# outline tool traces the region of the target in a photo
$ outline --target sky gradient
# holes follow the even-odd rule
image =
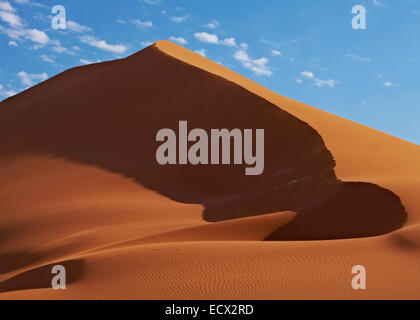
[[[314,1],[308,0],[285,1],[273,0],[257,1],[187,0],[183,1],[155,0],[88,0],[35,1],[29,0],[0,1],[0,101],[73,66],[125,57],[142,49],[157,40],[166,39],[176,42],[213,60],[265,86],[278,93],[410,141],[420,145],[420,132],[418,122],[420,118],[420,0],[367,0],[363,1],[337,0]],[[354,5],[363,5],[367,11],[367,30],[354,30],[351,23],[354,16],[351,11]],[[66,10],[66,30],[56,30],[51,27],[52,14],[51,10],[54,5],[63,5]]]

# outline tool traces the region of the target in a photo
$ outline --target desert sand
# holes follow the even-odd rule
[[[222,66],[171,42],[161,41],[124,59],[73,68],[0,103],[0,299],[420,299],[420,147],[411,143],[279,95]],[[187,120],[191,126],[199,128],[263,128],[265,132],[265,170],[261,176],[244,176],[242,166],[160,166],[155,159],[155,133],[162,128],[176,128],[179,120]],[[51,289],[51,267],[57,264],[65,265],[67,272],[67,290]],[[354,290],[351,286],[353,265],[364,265],[367,270],[367,290]]]

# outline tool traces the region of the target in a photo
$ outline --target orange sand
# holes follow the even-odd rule
[[[0,299],[388,299],[420,299],[420,147],[410,143],[279,95],[201,56],[168,41],[160,42],[125,59],[71,69],[0,103]],[[244,177],[242,167],[158,166],[155,160],[155,133],[162,128],[176,128],[179,120],[188,120],[190,127],[211,128],[264,128],[266,138],[265,173],[257,177]],[[67,268],[68,286],[67,290],[57,291],[50,288],[51,267],[55,264],[63,264]],[[351,288],[352,265],[363,264],[367,270],[367,291],[356,291]]]

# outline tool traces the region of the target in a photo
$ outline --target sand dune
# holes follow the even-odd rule
[[[145,299],[191,299],[224,298],[234,299],[357,298],[420,298],[420,236],[420,147],[410,143],[276,94],[220,65],[168,41],[159,42],[125,59],[73,68],[0,103],[0,299],[81,299],[104,298]],[[200,128],[263,128],[265,132],[265,170],[261,176],[244,176],[242,167],[233,165],[213,166],[161,166],[155,161],[156,133],[161,128],[176,129],[179,120],[187,120],[190,126]],[[50,289],[51,267],[55,264],[67,265],[69,281],[67,290],[58,291]],[[368,270],[368,290],[356,291],[351,288],[351,267],[362,263]]]

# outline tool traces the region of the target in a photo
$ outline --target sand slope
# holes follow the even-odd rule
[[[417,196],[420,189],[420,147],[377,131],[278,95],[222,66],[168,41],[161,41],[128,58],[71,69],[0,104],[0,299],[145,298],[205,299],[210,298],[280,299],[297,298],[420,298],[420,201]],[[262,176],[244,176],[241,166],[159,166],[155,160],[155,133],[162,128],[177,128],[178,120],[188,120],[190,128],[265,128],[265,170]],[[68,271],[68,289],[63,292],[50,289],[51,266],[58,263],[65,265]],[[351,288],[351,267],[362,263],[368,270],[368,291],[356,291]]]

